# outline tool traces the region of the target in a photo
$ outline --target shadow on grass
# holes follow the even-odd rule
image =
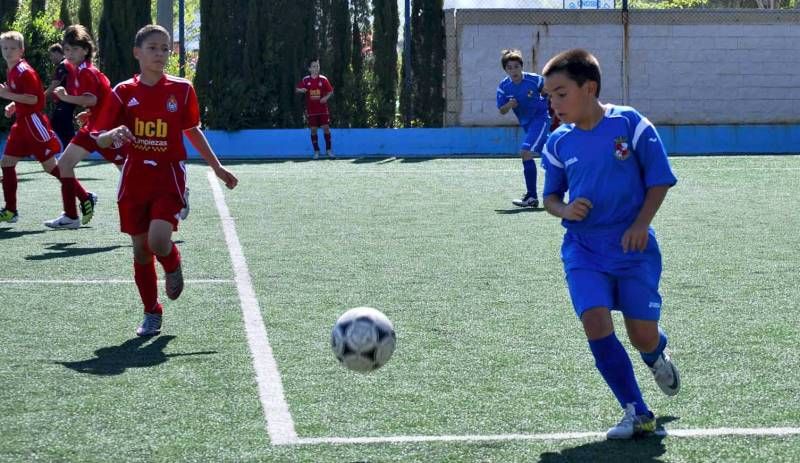
[[[112,251],[124,247],[131,247],[131,245],[118,245],[99,247],[70,247],[77,243],[72,242],[66,243],[55,243],[49,244],[46,248],[49,252],[37,255],[30,255],[25,257],[25,260],[37,261],[88,255]]]
[[[663,462],[660,458],[667,452],[663,441],[666,436],[663,432],[663,425],[679,418],[671,416],[657,417],[657,433],[630,440],[608,440],[593,442],[571,448],[564,449],[560,452],[545,452],[540,455],[539,463],[629,462]]]
[[[529,207],[516,207],[512,209],[495,209],[495,213],[503,215],[524,213],[532,213],[545,212],[545,209],[542,207],[533,208]]]
[[[31,230],[17,231],[12,228],[0,228],[0,240],[3,240],[17,238],[22,236],[40,234],[47,232],[44,230]]]
[[[152,337],[136,337],[128,340],[118,346],[113,346],[97,349],[94,353],[96,357],[91,359],[70,362],[60,361],[53,362],[80,373],[99,375],[118,375],[123,373],[129,368],[143,368],[156,366],[166,362],[170,358],[185,356],[217,354],[217,351],[207,351],[184,353],[166,354],[162,352],[169,342],[173,340],[176,336],[159,336],[151,344],[143,345]]]

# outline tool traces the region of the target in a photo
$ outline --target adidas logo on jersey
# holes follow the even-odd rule
[[[138,100],[134,97],[128,102],[127,106],[130,107],[136,106],[140,104],[139,103]]]

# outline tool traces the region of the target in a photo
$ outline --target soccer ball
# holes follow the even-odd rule
[[[331,347],[336,357],[342,365],[349,369],[357,372],[366,373],[381,367],[389,360],[395,350],[396,338],[392,323],[383,313],[373,308],[365,307],[358,307],[347,311],[339,317],[333,328],[331,336]]]

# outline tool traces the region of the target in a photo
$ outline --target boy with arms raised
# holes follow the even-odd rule
[[[2,183],[5,205],[0,211],[0,222],[16,223],[18,219],[17,202],[17,191],[18,181],[15,166],[22,158],[32,156],[41,164],[44,171],[62,181],[55,156],[61,151],[61,144],[53,131],[47,118],[42,112],[45,104],[45,98],[41,81],[36,71],[23,59],[24,51],[24,39],[21,33],[14,31],[0,33],[0,49],[7,66],[7,83],[0,83],[0,98],[12,101],[3,109],[6,117],[17,117],[11,128],[0,164],[2,168]]]
[[[228,188],[235,188],[238,179],[221,165],[200,129],[199,108],[194,88],[188,80],[168,75],[164,72],[172,47],[170,34],[162,26],[146,25],[136,33],[133,52],[140,66],[140,74],[117,85],[107,98],[92,132],[100,148],[126,143],[127,158],[122,170],[118,194],[118,204],[121,232],[131,235],[134,257],[134,277],[144,309],[144,320],[135,332],[140,336],[154,336],[161,332],[163,308],[158,299],[157,277],[154,259],[162,265],[165,275],[166,295],[173,300],[178,298],[184,287],[181,265],[181,255],[171,236],[178,227],[180,210],[185,206],[184,193],[186,179],[184,162],[186,158],[184,135]]]
[[[543,152],[547,163],[544,192],[544,206],[549,213],[561,218],[566,231],[561,250],[569,292],[577,315],[581,321],[597,368],[624,410],[623,419],[606,433],[609,439],[628,439],[637,434],[655,431],[655,417],[643,400],[629,356],[615,334],[610,309],[622,311],[629,339],[653,374],[660,389],[669,396],[677,394],[680,387],[679,374],[666,349],[667,337],[659,326],[662,299],[658,291],[661,269],[661,256],[654,232],[650,224],[670,188],[677,182],[669,164],[661,139],[651,122],[631,107],[600,104],[598,99],[601,85],[600,66],[596,58],[586,50],[575,49],[563,52],[552,58],[544,67],[545,85],[553,109],[563,124],[551,134]],[[564,202],[567,191],[570,199]]]
[[[523,62],[520,50],[502,50],[501,65],[508,76],[499,83],[496,94],[497,106],[501,114],[505,114],[512,109],[525,133],[525,138],[520,148],[520,155],[522,160],[526,191],[522,198],[513,200],[513,204],[520,207],[538,207],[539,203],[537,191],[537,172],[533,154],[540,153],[549,133],[551,123],[548,108],[548,102],[542,91],[544,80],[542,76],[533,73],[523,72]]]

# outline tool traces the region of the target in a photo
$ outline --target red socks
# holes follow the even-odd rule
[[[140,264],[134,261],[134,278],[142,301],[144,306],[144,312],[162,314],[162,308],[158,301],[157,294],[158,290],[157,285],[157,276],[155,267],[155,263],[152,259],[148,264]]]
[[[156,255],[156,257],[166,273],[172,273],[180,266],[181,262],[181,258],[179,250],[173,241],[171,252],[166,256],[160,256]]]
[[[5,208],[13,212],[17,212],[17,188],[18,182],[15,167],[2,167],[3,178],[2,182],[5,204]]]

